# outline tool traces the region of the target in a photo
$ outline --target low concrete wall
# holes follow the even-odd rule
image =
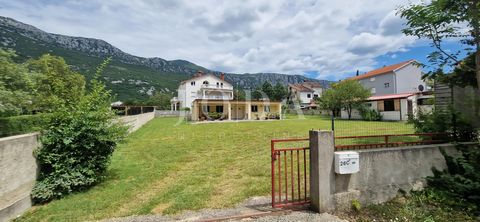
[[[453,144],[443,144],[372,149],[364,150],[358,150],[359,156],[359,172],[352,174],[339,174],[335,173],[334,162],[334,152],[333,137],[333,133],[328,131],[318,131],[312,130],[310,133],[310,155],[311,171],[310,182],[311,192],[310,190],[312,207],[321,213],[335,209],[340,210],[350,210],[352,200],[357,200],[364,204],[372,204],[383,203],[397,196],[399,192],[409,192],[412,190],[422,190],[426,184],[425,178],[433,175],[432,168],[442,170],[446,168],[446,163],[440,149],[444,149],[449,154],[454,156],[459,154],[457,150]]]
[[[0,140],[0,221],[6,221],[15,217],[21,214],[26,210],[31,207],[31,202],[30,193],[35,183],[38,169],[35,157],[33,155],[33,151],[39,146],[38,133],[33,133],[31,134],[27,134],[2,138]]]
[[[353,174],[336,174],[335,183],[335,193],[334,198],[337,209],[343,210],[351,208],[351,202],[354,198],[364,204],[373,204],[385,202],[393,198],[401,191],[406,192],[422,190],[426,185],[426,177],[433,175],[432,168],[442,170],[446,168],[445,158],[440,151],[440,147],[453,156],[457,151],[454,145],[448,144],[441,145],[430,145],[388,148],[362,150],[358,151],[360,156],[360,172]]]
[[[186,117],[191,115],[191,112],[189,111],[185,111],[181,110],[179,111],[161,110],[156,110],[155,113],[155,117],[169,117],[182,116]]]
[[[140,115],[124,116],[119,118],[122,122],[126,123],[129,127],[129,131],[130,133],[136,131],[149,121],[153,119],[155,117],[155,113],[153,112],[148,112],[150,113],[138,114]]]

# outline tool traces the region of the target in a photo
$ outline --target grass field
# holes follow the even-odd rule
[[[186,210],[194,210],[204,208],[221,208],[231,206],[251,196],[262,196],[270,194],[270,139],[277,138],[307,137],[309,129],[330,129],[331,122],[318,116],[307,116],[304,120],[289,115],[289,119],[280,121],[228,123],[191,124],[177,123],[177,118],[156,118],[136,132],[130,135],[125,143],[120,145],[114,153],[105,181],[85,192],[77,193],[45,205],[35,207],[19,219],[23,221],[76,221],[93,220],[137,214],[174,214]],[[411,126],[398,122],[337,121],[336,126],[339,135],[364,135],[376,133],[413,133]]]

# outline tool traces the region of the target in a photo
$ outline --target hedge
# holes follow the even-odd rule
[[[42,125],[46,123],[46,114],[39,114],[35,115],[25,115],[9,117],[0,117],[0,137],[4,137],[16,135],[29,133],[39,131]]]

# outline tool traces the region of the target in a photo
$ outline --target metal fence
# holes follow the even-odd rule
[[[307,204],[310,202],[309,196],[309,182],[310,168],[309,163],[310,155],[308,142],[309,138],[300,138],[296,139],[287,139],[271,140],[271,182],[272,208]]]

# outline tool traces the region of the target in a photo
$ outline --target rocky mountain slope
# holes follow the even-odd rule
[[[20,60],[35,58],[43,54],[48,53],[64,57],[68,64],[90,79],[96,67],[107,57],[112,57],[112,63],[103,75],[108,87],[112,89],[118,99],[123,100],[145,99],[156,91],[173,93],[176,89],[179,82],[187,78],[192,74],[198,71],[211,72],[219,75],[219,71],[213,71],[184,60],[165,60],[161,58],[145,58],[131,55],[122,51],[103,40],[90,38],[76,37],[48,33],[30,25],[22,23],[13,19],[0,16],[0,47],[14,49],[19,56]],[[239,74],[226,73],[226,80],[233,83],[237,88],[253,88],[267,80],[273,84],[279,82],[283,84],[296,83],[307,81],[318,81],[327,86],[328,81],[310,79],[300,75],[288,75],[273,73]]]

